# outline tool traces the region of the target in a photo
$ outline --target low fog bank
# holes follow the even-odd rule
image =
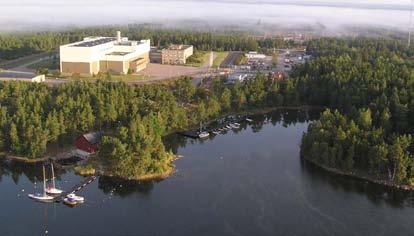
[[[227,28],[232,27],[266,32],[281,31],[289,29],[310,29],[322,34],[343,34],[346,30],[358,28],[378,28],[396,31],[407,31],[409,26],[409,18],[410,0],[381,1],[367,0],[358,1],[354,0],[344,1],[312,0],[207,0],[203,1],[179,0],[120,0],[116,1],[102,0],[91,0],[87,1],[75,0],[68,1],[58,0],[40,0],[36,1],[26,0],[3,0],[0,4],[2,11],[0,18],[0,31],[26,31],[61,30],[67,28],[107,25],[138,24],[142,23],[159,24],[169,27],[185,27],[197,29],[200,25],[210,28]]]

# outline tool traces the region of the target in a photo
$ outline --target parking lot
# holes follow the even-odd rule
[[[200,74],[208,72],[208,68],[202,67],[181,66],[175,65],[167,65],[151,63],[149,64],[148,64],[147,68],[142,71],[136,74],[143,76],[148,77],[152,79],[159,80],[177,77],[184,76],[194,76]]]

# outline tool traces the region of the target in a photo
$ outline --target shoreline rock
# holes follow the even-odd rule
[[[386,187],[394,189],[402,190],[407,191],[412,191],[414,190],[414,186],[401,184],[396,184],[389,181],[377,179],[372,178],[374,177],[360,175],[353,172],[346,172],[338,169],[325,166],[320,164],[315,161],[302,157],[305,161],[329,173],[346,177],[367,181],[373,184],[377,184]]]

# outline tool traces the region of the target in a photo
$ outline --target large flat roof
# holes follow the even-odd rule
[[[116,52],[112,52],[105,55],[112,56],[124,56],[131,53],[132,52],[118,52],[114,51]]]
[[[112,37],[104,37],[106,38],[101,38],[89,41],[83,41],[79,43],[70,46],[77,47],[92,47],[103,44],[114,41],[116,41],[116,38]]]
[[[37,75],[33,73],[15,72],[10,72],[6,71],[4,72],[0,72],[0,78],[7,78],[24,79],[31,79],[37,76]]]

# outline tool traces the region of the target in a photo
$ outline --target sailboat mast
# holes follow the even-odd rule
[[[43,166],[43,187],[44,197],[46,194],[46,182],[45,178],[46,180],[45,173],[45,167],[43,164],[42,168]]]
[[[54,190],[56,188],[55,183],[54,169],[53,164],[51,164],[52,176],[52,183]]]

